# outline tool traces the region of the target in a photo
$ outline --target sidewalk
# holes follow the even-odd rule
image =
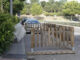
[[[6,54],[2,57],[0,57],[0,60],[26,60],[25,47],[24,38],[19,42],[13,43],[11,47],[10,46],[10,50],[6,52]]]
[[[26,56],[27,57],[25,53],[26,53],[25,50],[25,41],[30,39],[26,39],[26,35],[21,41],[17,43],[13,43],[10,49],[5,55],[6,56],[0,57],[0,60],[26,60]],[[79,34],[80,28],[74,28],[75,30],[74,29],[75,33],[74,32],[75,36],[75,43],[77,44],[76,47],[76,51],[77,51],[75,55],[46,55],[48,56],[43,55],[45,56],[41,55],[35,56],[35,59],[38,60],[54,60],[54,58],[57,60],[68,60],[69,57],[69,60],[72,59],[70,60],[79,60],[80,58],[80,32]],[[27,48],[26,52],[28,50]],[[29,41],[28,40],[28,42],[29,42]],[[63,57],[62,58],[62,56],[63,56]],[[70,58],[71,57],[73,58]],[[61,58],[63,59],[60,59]],[[75,58],[76,58],[77,59],[75,59]]]
[[[27,60],[25,59],[20,59],[8,58],[0,58],[0,60]]]

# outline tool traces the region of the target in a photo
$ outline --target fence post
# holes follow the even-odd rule
[[[37,31],[37,47],[39,47],[39,28],[40,28],[38,24]]]
[[[45,25],[41,24],[40,28],[41,30],[41,47],[43,47],[43,27],[41,27]]]
[[[48,46],[50,46],[50,27],[48,27]]]
[[[75,50],[74,45],[74,29],[75,28],[71,27],[71,40],[72,50],[74,51]]]
[[[35,32],[33,27],[31,30],[31,52],[34,52],[35,42]]]

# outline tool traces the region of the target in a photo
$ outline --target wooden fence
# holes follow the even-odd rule
[[[46,51],[47,49],[51,50],[49,49],[54,50],[71,50],[74,46],[74,28],[73,27],[65,26],[58,25],[54,24],[45,23],[41,24],[37,24],[39,25],[31,24],[32,28],[30,29],[31,31],[31,38],[30,36],[31,40],[31,48],[34,49],[39,48],[40,48],[40,50],[38,49],[40,51],[42,49],[44,48]]]

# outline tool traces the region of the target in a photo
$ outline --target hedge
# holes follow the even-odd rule
[[[1,12],[0,17],[0,55],[9,48],[9,47],[13,41],[14,35],[13,33],[15,29],[14,30],[14,26],[17,22],[18,24],[19,19],[15,17],[12,17],[8,14],[2,14]]]

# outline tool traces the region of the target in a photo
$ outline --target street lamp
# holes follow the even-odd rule
[[[10,0],[10,14],[12,17],[13,13],[13,2],[14,1]]]

